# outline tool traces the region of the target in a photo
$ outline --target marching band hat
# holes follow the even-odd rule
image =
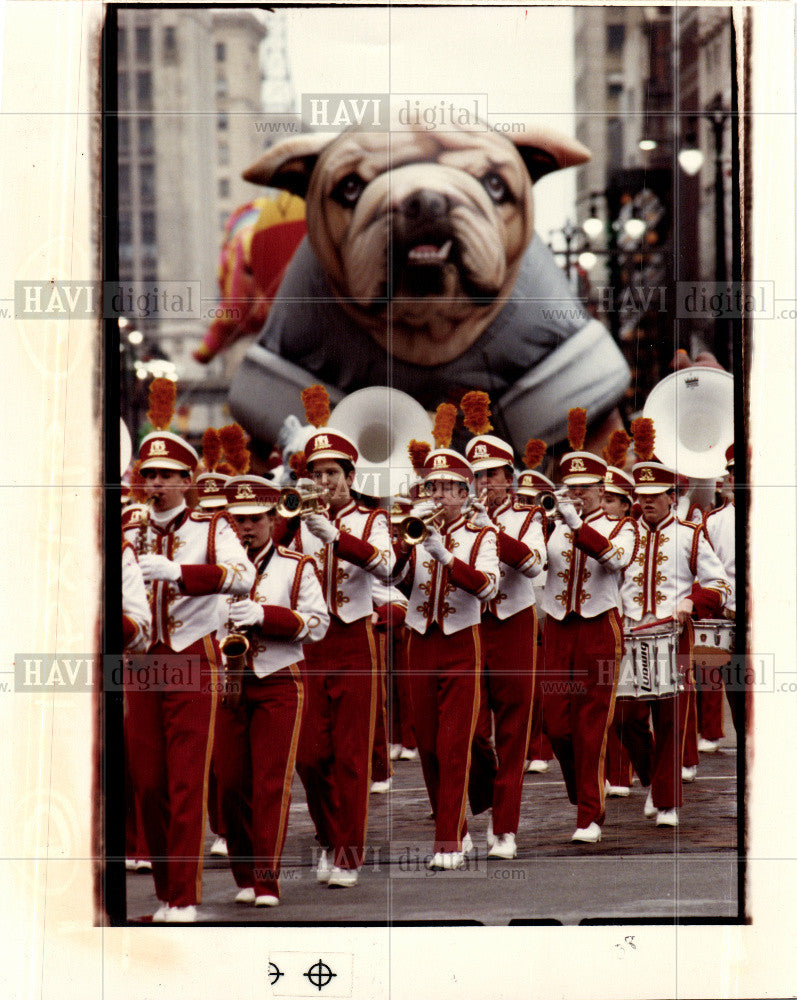
[[[459,482],[469,485],[473,482],[473,470],[467,460],[460,454],[450,449],[442,448],[430,451],[424,462],[423,471],[425,481],[436,480],[445,480]]]
[[[634,480],[634,489],[636,494],[658,494],[666,492],[674,488],[677,484],[678,476],[675,471],[655,461],[643,461],[635,464],[632,468],[632,472]]]
[[[604,479],[604,487],[606,492],[617,494],[627,498],[631,500],[635,485],[633,477],[624,471],[613,466],[608,466]]]
[[[324,459],[343,460],[356,464],[359,457],[358,449],[352,440],[346,435],[339,431],[324,427],[311,435],[304,448],[306,462],[308,466],[315,461]]]
[[[534,470],[528,469],[521,472],[518,476],[516,493],[522,496],[534,497],[537,493],[544,491],[554,492],[556,488],[555,485],[549,478]]]
[[[239,515],[264,513],[274,510],[280,496],[280,490],[275,487],[273,483],[259,476],[251,475],[233,476],[227,481],[225,489],[227,509],[230,513]]]
[[[606,461],[593,453],[584,451],[574,451],[563,455],[560,461],[560,480],[566,485],[594,485],[603,481],[608,467]]]
[[[150,433],[142,440],[139,452],[140,463],[139,468],[141,472],[149,468],[155,468],[193,472],[197,467],[199,460],[198,454],[192,446],[182,438],[169,431],[159,430]]]
[[[734,445],[732,442],[728,448],[727,448],[725,453],[726,465],[727,470],[733,469],[735,465],[734,458]]]
[[[196,485],[198,492],[198,507],[205,509],[222,508],[227,502],[225,487],[230,477],[220,473],[206,472],[196,478]]]
[[[470,439],[467,445],[465,455],[474,472],[478,472],[500,468],[507,465],[514,469],[514,457],[512,449],[507,443],[492,435],[480,435]]]

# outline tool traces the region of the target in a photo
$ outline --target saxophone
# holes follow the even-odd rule
[[[220,649],[226,660],[224,702],[230,709],[237,709],[242,701],[244,673],[250,648],[250,643],[243,631],[234,631],[234,624],[229,617],[225,626],[229,634],[220,642]]]

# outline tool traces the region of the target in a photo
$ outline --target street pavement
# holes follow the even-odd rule
[[[570,924],[606,919],[634,922],[642,918],[724,920],[740,917],[737,803],[737,754],[733,734],[712,754],[702,754],[696,782],[684,785],[684,803],[678,828],[658,827],[642,813],[647,791],[635,783],[629,798],[608,798],[601,843],[577,846],[569,841],[575,826],[575,809],[568,801],[558,764],[553,761],[547,774],[526,774],[516,860],[487,860],[485,815],[468,820],[475,847],[463,872],[428,872],[425,863],[432,848],[433,826],[419,762],[395,761],[391,791],[370,796],[367,860],[356,888],[340,889],[318,885],[313,871],[318,852],[300,780],[295,779],[281,881],[281,905],[270,909],[234,904],[236,888],[226,860],[206,854],[200,920],[204,923],[300,924],[384,924],[465,922],[492,925],[543,921]],[[157,909],[151,874],[130,874],[126,878],[128,920],[137,921]],[[214,839],[208,831],[206,853]]]

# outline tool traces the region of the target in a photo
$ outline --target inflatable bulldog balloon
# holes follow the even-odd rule
[[[439,131],[393,123],[390,133],[352,129],[336,136],[307,134],[276,144],[243,174],[251,182],[285,189],[306,199],[307,236],[291,260],[258,342],[251,347],[234,381],[230,401],[234,414],[256,438],[274,442],[286,413],[302,414],[298,391],[316,381],[326,383],[332,402],[366,386],[389,385],[410,395],[429,411],[475,388],[490,392],[496,429],[521,452],[530,435],[554,443],[564,438],[568,408],[585,406],[593,420],[610,413],[628,385],[630,371],[607,329],[584,312],[546,246],[534,232],[533,185],[547,173],[587,161],[590,153],[579,142],[547,131],[528,131],[514,144],[501,135],[472,125]]]

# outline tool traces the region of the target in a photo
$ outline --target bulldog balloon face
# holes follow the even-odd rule
[[[312,247],[343,307],[387,350],[400,359],[422,365],[441,364],[463,354],[496,315],[513,286],[521,258],[533,234],[532,182],[548,172],[588,160],[589,152],[577,142],[544,131],[526,132],[519,146],[484,127],[468,126],[437,131],[394,122],[389,132],[350,130],[336,137],[309,135],[277,144],[243,174],[247,181],[285,188],[306,197],[308,236]]]

